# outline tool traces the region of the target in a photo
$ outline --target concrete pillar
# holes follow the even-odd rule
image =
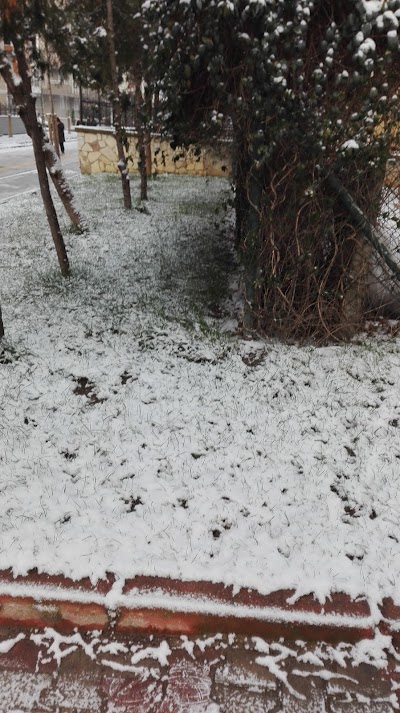
[[[13,137],[13,133],[12,118],[11,114],[8,114],[8,135],[9,137]]]

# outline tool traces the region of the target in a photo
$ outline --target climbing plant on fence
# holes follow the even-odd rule
[[[205,142],[228,128],[233,134],[238,248],[245,264],[246,328],[291,338],[348,338],[360,327],[366,314],[370,276],[377,255],[343,197],[345,192],[372,230],[377,230],[383,200],[387,200],[386,164],[398,140],[400,66],[399,45],[400,0],[278,0],[269,3],[264,0],[146,0],[144,7],[144,49],[156,89],[160,91],[164,128],[174,135],[176,143]],[[397,211],[394,198],[389,209]]]

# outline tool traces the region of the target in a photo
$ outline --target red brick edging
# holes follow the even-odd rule
[[[122,582],[110,575],[93,586],[88,578],[76,581],[60,576],[53,576],[32,571],[26,576],[13,577],[11,570],[0,571],[0,626],[21,626],[38,628],[53,627],[63,631],[112,629],[118,632],[140,631],[194,635],[203,633],[232,632],[240,634],[333,641],[354,641],[372,637],[378,624],[381,631],[400,638],[400,607],[395,606],[391,600],[385,600],[378,615],[372,613],[366,599],[361,598],[353,600],[345,594],[335,593],[323,605],[310,595],[291,601],[295,591],[281,590],[265,596],[247,588],[235,593],[232,587],[209,582],[186,582],[165,578],[141,576]]]

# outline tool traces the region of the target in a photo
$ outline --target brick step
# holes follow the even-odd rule
[[[282,634],[293,639],[304,638],[308,640],[353,641],[372,637],[375,628],[379,623],[385,633],[389,632],[396,636],[400,621],[400,608],[390,601],[385,601],[380,613],[373,616],[366,600],[362,598],[353,600],[347,595],[335,592],[323,605],[311,595],[295,599],[293,590],[283,590],[264,595],[253,590],[243,589],[237,592],[230,586],[207,582],[186,582],[156,577],[140,577],[122,582],[115,580],[112,575],[94,585],[88,580],[73,581],[63,577],[30,572],[27,576],[14,578],[11,571],[1,571],[0,576],[0,626],[28,626],[40,628],[55,626],[64,631],[72,631],[76,626],[83,630],[98,629],[104,631],[111,628],[120,633],[138,631],[189,634],[220,632],[234,632],[240,634],[254,634],[276,637]]]

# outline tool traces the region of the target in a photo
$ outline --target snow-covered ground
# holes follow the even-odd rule
[[[231,196],[225,180],[162,176],[151,185],[149,214],[122,211],[118,178],[111,176],[74,179],[77,196],[92,225],[89,235],[66,234],[73,274],[67,281],[59,275],[38,195],[0,205],[2,232],[1,299],[7,335],[0,366],[0,566],[23,574],[31,568],[78,578],[89,574],[93,581],[111,571],[121,578],[144,574],[211,580],[258,588],[262,592],[294,587],[299,595],[311,591],[323,598],[334,590],[366,595],[372,604],[389,594],[400,602],[400,339],[371,337],[348,346],[312,347],[245,341],[235,334],[234,280],[236,268],[229,241],[231,218],[217,208]]]
[[[31,146],[32,142],[30,138],[27,134],[16,134],[12,137],[6,136],[7,135],[0,136],[0,150],[8,150],[20,148],[24,148],[28,146]],[[77,139],[77,135],[75,131],[71,131],[71,133],[66,132],[65,136],[66,142],[74,141]]]
[[[26,134],[17,134],[11,137],[4,135],[0,136],[0,150],[7,150],[12,149],[29,146],[32,143],[30,137]]]

